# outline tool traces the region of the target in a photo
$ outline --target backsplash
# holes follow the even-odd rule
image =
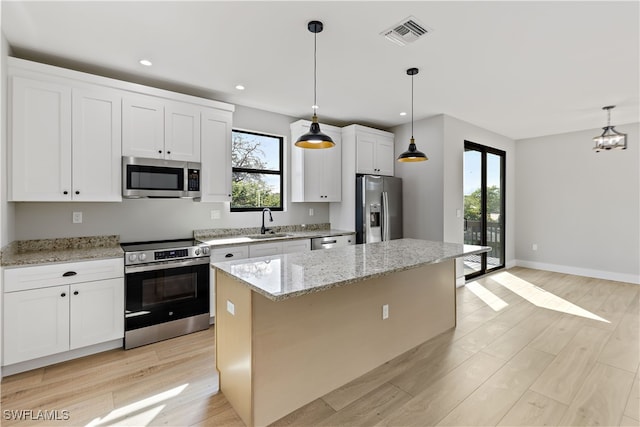
[[[261,230],[260,227],[253,227],[251,228],[228,228],[210,229],[194,230],[193,235],[194,239],[201,240],[205,240],[222,237],[244,235],[259,234]],[[297,232],[323,230],[330,230],[330,223],[320,223],[318,224],[302,224],[294,225],[272,226],[269,227],[270,231],[277,233]]]

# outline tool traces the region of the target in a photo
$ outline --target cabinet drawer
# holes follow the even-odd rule
[[[212,250],[210,254],[210,260],[212,263],[217,262],[228,261],[238,259],[243,259],[248,258],[249,254],[249,249],[248,245],[243,245],[241,246],[234,246],[216,249]]]
[[[122,258],[114,259],[96,260],[68,263],[10,268],[4,269],[4,292],[11,292],[84,282],[114,278],[124,277],[124,262]]]

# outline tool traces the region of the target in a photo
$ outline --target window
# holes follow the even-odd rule
[[[283,211],[282,199],[283,179],[282,165],[283,161],[283,137],[239,130],[232,130],[232,195],[231,212],[250,211],[259,211],[266,207],[276,211]]]

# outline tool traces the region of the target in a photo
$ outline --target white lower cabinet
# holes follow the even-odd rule
[[[9,365],[121,338],[124,336],[124,293],[123,260],[117,259],[8,269],[4,269],[5,290],[3,302],[3,366]],[[97,280],[82,281],[89,277]]]
[[[282,241],[282,253],[289,253],[309,251],[311,250],[311,239],[299,239],[301,240]]]

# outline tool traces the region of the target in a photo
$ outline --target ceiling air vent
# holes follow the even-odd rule
[[[411,16],[396,24],[383,32],[379,33],[392,42],[402,46],[414,42],[423,36],[434,31],[430,28],[425,26],[418,22],[416,18]]]

